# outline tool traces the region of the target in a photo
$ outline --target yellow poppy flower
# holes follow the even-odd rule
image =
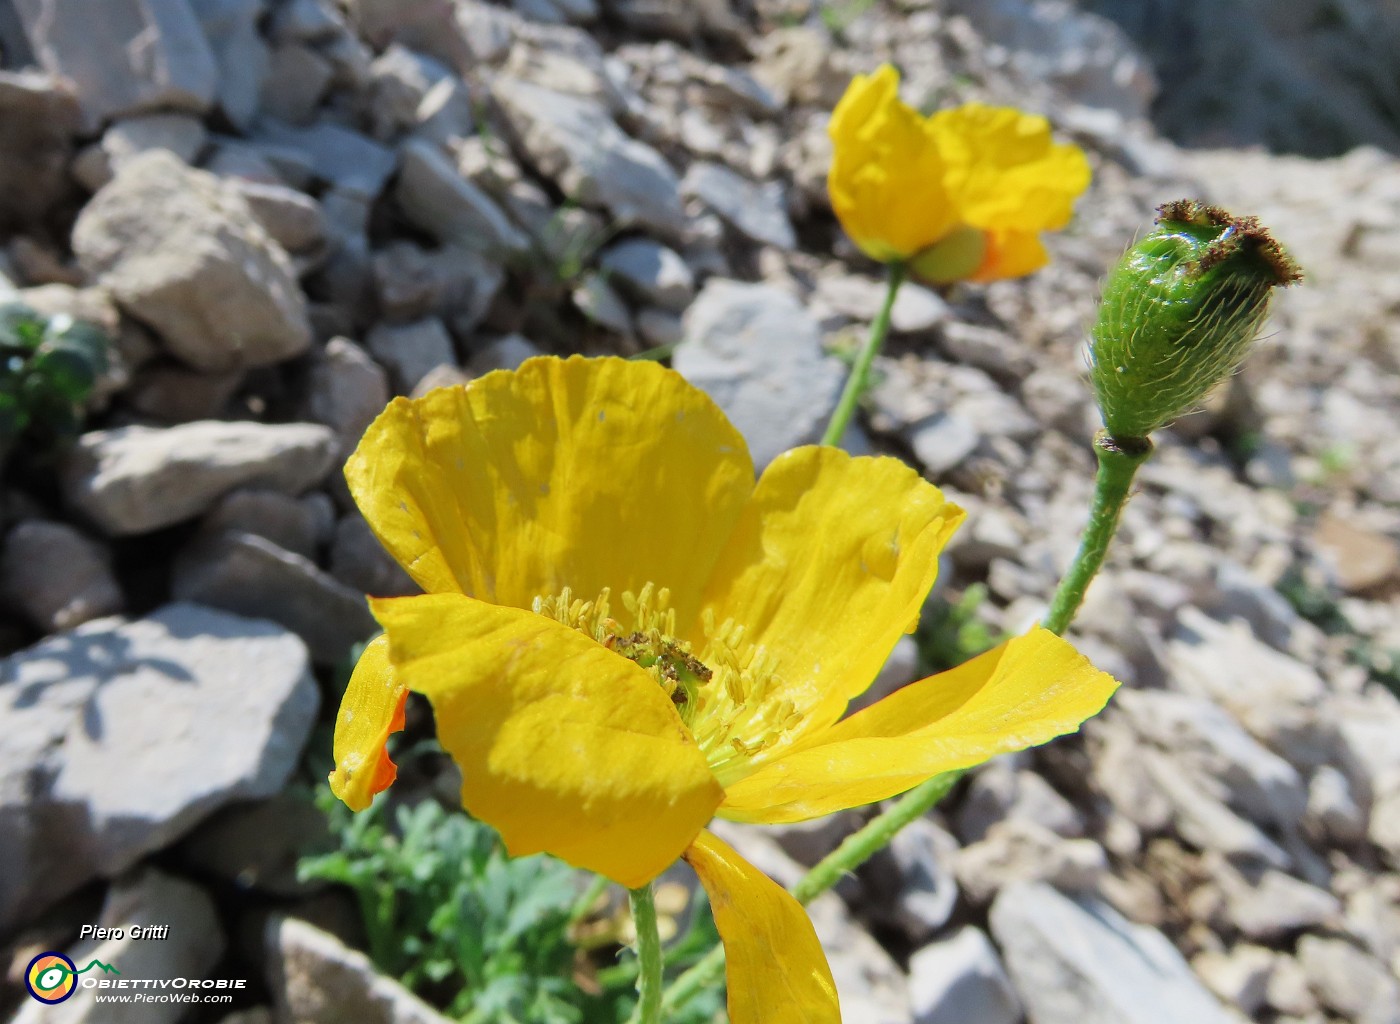
[[[985,281],[1028,274],[1049,262],[1039,233],[1064,227],[1070,219],[1074,200],[1087,188],[1091,175],[1084,153],[1073,145],[1053,143],[1048,120],[1014,109],[971,103],[925,117],[898,99],[899,74],[888,63],[869,76],[856,76],[831,115],[829,130],[835,149],[827,183],[833,207],[845,230],[864,252],[880,262],[907,262],[914,273],[940,284],[957,280]]]
[[[1038,628],[953,671],[918,682],[842,721],[847,702],[869,686],[899,636],[912,629],[935,576],[939,553],[964,514],[906,464],[891,458],[854,457],[831,447],[802,447],[777,458],[757,481],[744,440],[710,399],[675,373],[651,362],[543,358],[414,400],[396,399],[372,425],[345,468],[352,493],[379,538],[427,594],[371,602],[386,634],[370,645],[353,674],[336,725],[332,788],[351,808],[362,809],[394,776],[384,748],[410,688],[433,702],[440,741],[462,769],[462,804],[497,829],[515,856],[545,851],[635,889],[684,855],[710,894],[726,952],[733,1024],[838,1021],[835,990],[810,923],[794,899],[702,828],[714,815],[754,822],[796,821],[890,797],[930,777],[1069,732],[1102,707],[1117,684],[1054,635]]]

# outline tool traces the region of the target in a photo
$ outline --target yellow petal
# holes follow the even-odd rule
[[[329,776],[330,787],[335,795],[356,812],[368,807],[374,795],[388,787],[396,779],[397,768],[386,752],[386,742],[389,735],[402,729],[407,688],[396,677],[389,662],[387,637],[379,635],[365,647],[347,686],[336,721],[333,746],[335,768]]]
[[[852,240],[872,258],[883,261],[905,259],[940,240],[956,223],[957,212],[944,192],[942,159],[927,120],[898,98],[899,75],[891,65],[884,64],[871,76],[856,76],[832,114],[828,130],[835,149],[827,181],[834,211]]]
[[[721,817],[770,823],[800,821],[894,796],[941,772],[969,767],[999,754],[1034,746],[1071,731],[1101,710],[1119,683],[1096,669],[1066,641],[1039,627],[957,668],[911,684],[807,741],[728,789]]]
[[[980,265],[968,279],[981,282],[1000,279],[1019,277],[1033,272],[1048,264],[1049,256],[1038,234],[1034,232],[1007,230],[986,232],[987,245],[985,253]]]
[[[1070,219],[1074,201],[1087,187],[1091,176],[1087,159],[1077,146],[1054,143],[1048,120],[1014,109],[971,103],[932,115],[931,125],[945,168],[945,186],[962,221],[983,229],[1051,230],[1063,227]]]
[[[395,675],[407,686],[428,696],[434,707],[440,741],[462,770],[462,803],[473,815],[499,829],[512,856],[545,851],[632,888],[648,882],[678,858],[712,814],[723,794],[666,694],[647,672],[582,634],[541,615],[493,605],[454,593],[371,601],[372,610],[387,631]]]
[[[615,596],[649,582],[672,589],[678,616],[693,615],[696,596],[753,485],[753,468],[744,441],[711,400],[674,372],[650,362],[577,358],[528,360],[518,371],[491,373],[463,387],[440,389],[416,400],[396,399],[372,425],[345,468],[350,488],[375,533],[420,585],[430,593],[459,592],[499,604],[528,608],[533,597],[557,595],[566,585],[586,600],[610,586]]]
[[[853,457],[837,448],[812,446],[791,450],[772,462],[764,473],[717,566],[705,596],[705,605],[721,623],[730,618],[745,628],[745,641],[761,646],[776,663],[778,678],[770,699],[787,699],[807,715],[801,729],[823,728],[838,718],[849,700],[869,687],[900,635],[912,630],[937,572],[938,556],[965,513],[905,463],[893,458]]]
[[[701,832],[685,855],[707,892],[725,952],[729,1020],[735,1024],[841,1024],[838,998],[827,961],[810,921],[799,902],[739,856],[733,849],[709,832]]]

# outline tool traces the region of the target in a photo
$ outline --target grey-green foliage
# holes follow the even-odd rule
[[[572,968],[574,952],[566,937],[568,913],[579,892],[577,872],[548,857],[507,858],[496,832],[458,812],[449,812],[432,800],[399,809],[391,824],[381,798],[370,810],[354,815],[323,789],[318,798],[341,845],[339,850],[302,860],[300,877],[343,883],[355,893],[361,909],[372,958],[378,968],[420,994],[445,996],[450,1014],[481,1024],[580,1024],[584,1017],[573,999]]]
[[[1213,388],[1233,373],[1246,356],[1266,316],[1272,289],[1301,279],[1297,267],[1254,218],[1236,218],[1218,208],[1184,200],[1160,207],[1157,227],[1128,250],[1106,280],[1096,323],[1091,334],[1091,376],[1106,430],[1117,439],[1145,438],[1197,406]]]
[[[461,812],[428,800],[389,814],[385,795],[364,812],[353,814],[322,786],[316,795],[339,849],[302,859],[299,876],[342,884],[353,890],[360,907],[371,957],[376,967],[468,1024],[624,1024],[635,1002],[635,959],[623,951],[620,962],[602,965],[591,988],[579,985],[576,976],[578,954],[569,937],[570,916],[590,877],[546,855],[510,859],[496,831]],[[717,939],[706,907],[699,908],[691,931],[668,950],[668,963],[676,970],[700,957]],[[710,1024],[723,1000],[721,991],[694,1002],[671,1024]]]
[[[81,425],[83,405],[101,374],[107,369],[108,339],[98,327],[65,315],[46,318],[25,304],[14,302],[0,305],[0,455],[8,451],[18,439],[28,436],[41,446],[75,434]]]

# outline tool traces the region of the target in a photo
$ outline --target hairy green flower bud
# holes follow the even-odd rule
[[[1242,363],[1266,315],[1272,290],[1302,279],[1297,265],[1254,217],[1237,218],[1217,207],[1183,199],[1158,208],[1157,228],[1133,245],[1107,278],[1091,340],[1091,376],[1106,431],[1115,439],[1141,439],[1197,406],[1207,394]]]

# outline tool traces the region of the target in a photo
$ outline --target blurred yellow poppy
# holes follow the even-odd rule
[[[832,447],[802,447],[777,458],[757,481],[744,440],[710,399],[675,373],[651,362],[542,358],[413,400],[396,399],[370,428],[346,468],[351,490],[374,531],[427,594],[371,602],[386,634],[368,647],[352,677],[337,721],[332,789],[355,809],[393,780],[384,745],[409,688],[431,699],[442,744],[462,769],[462,804],[497,829],[516,856],[543,850],[635,889],[684,855],[709,891],[726,948],[733,1024],[838,1021],[834,987],[810,924],[796,901],[702,828],[715,815],[756,823],[797,821],[893,796],[933,776],[1070,732],[1102,707],[1116,686],[1061,639],[1039,628],[947,673],[918,682],[842,721],[847,703],[870,685],[898,637],[913,628],[936,573],[938,554],[964,515],[909,466],[891,458],[854,457]]]
[[[833,207],[842,225],[861,250],[880,262],[906,262],[915,274],[939,284],[960,280],[984,281],[1026,275],[1049,262],[1039,234],[1066,226],[1075,200],[1088,186],[1091,170],[1081,149],[1053,142],[1047,119],[1014,109],[971,103],[924,117],[898,98],[899,74],[888,63],[869,76],[856,76],[833,112],[828,129],[835,148],[827,183]]]

